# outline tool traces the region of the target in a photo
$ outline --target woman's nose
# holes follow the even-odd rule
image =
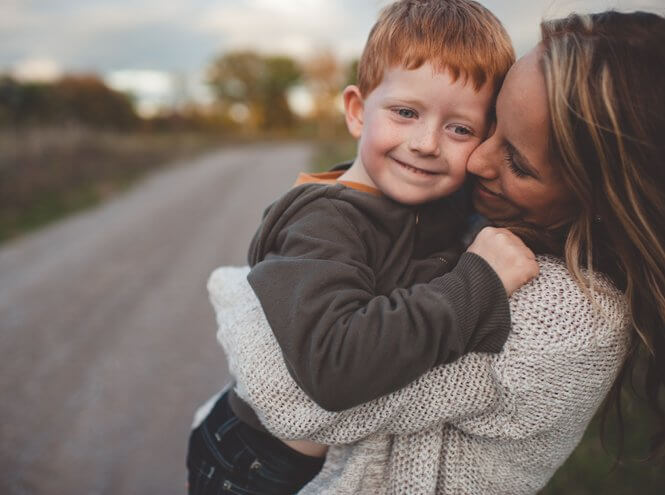
[[[467,162],[467,172],[488,179],[493,179],[497,177],[502,158],[500,148],[497,144],[496,140],[491,136],[479,145],[470,155]]]

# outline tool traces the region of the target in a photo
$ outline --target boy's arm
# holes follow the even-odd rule
[[[315,212],[304,212],[293,217],[288,226],[280,231],[279,254],[270,254],[251,269],[248,279],[261,304],[283,353],[288,369],[296,381],[313,400],[329,411],[346,409],[401,388],[435,366],[452,361],[469,351],[499,352],[506,338],[510,322],[506,292],[498,276],[482,258],[471,253],[464,254],[453,271],[430,282],[393,290],[389,295],[376,295],[373,270],[368,266],[366,241],[345,215],[330,200],[321,200]]]
[[[328,444],[346,444],[378,432],[402,434],[421,430],[439,422],[449,422],[474,416],[495,407],[500,390],[495,387],[495,375],[491,370],[497,356],[486,354],[471,354],[453,364],[431,370],[417,380],[400,390],[344,411],[332,412],[324,410],[300,389],[286,368],[281,352],[258,301],[245,278],[246,268],[222,267],[212,274],[208,283],[208,289],[219,327],[217,338],[226,351],[230,371],[236,380],[236,393],[250,405],[270,432],[283,439],[305,439]],[[341,383],[340,388],[345,389],[346,385]]]
[[[515,330],[510,347],[498,355],[470,354],[454,363],[433,369],[401,390],[345,411],[335,413],[323,410],[308,398],[291,379],[282,359],[281,353],[258,302],[245,278],[246,268],[220,268],[209,279],[208,288],[219,326],[218,338],[226,350],[239,395],[250,403],[266,427],[276,436],[286,439],[305,438],[326,444],[351,443],[373,433],[409,434],[440,423],[451,423],[475,435],[507,435],[511,438],[535,436],[550,428],[570,428],[570,418],[591,415],[611,385],[624,357],[629,337],[625,330],[625,308],[620,294],[606,281],[599,279],[597,287],[604,313],[599,314],[595,305],[577,285],[561,261],[543,257],[544,274],[511,298]],[[557,322],[557,331],[542,331],[544,325],[548,327]],[[573,402],[578,409],[571,413]],[[563,383],[567,393],[561,394]]]

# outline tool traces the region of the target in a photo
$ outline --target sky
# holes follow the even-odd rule
[[[250,48],[261,52],[285,54],[302,59],[328,49],[344,61],[359,56],[367,35],[381,7],[391,2],[383,0],[0,0],[0,71],[25,79],[51,79],[65,72],[96,72],[116,87],[132,89],[139,92],[167,92],[171,98],[176,88],[196,96],[204,95],[202,80],[206,68],[215,57],[229,50]],[[665,14],[665,0],[479,0],[504,23],[513,40],[518,55],[527,51],[538,39],[539,19],[562,16],[572,11],[595,11],[613,8],[624,11],[644,10]]]

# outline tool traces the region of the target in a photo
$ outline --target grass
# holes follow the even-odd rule
[[[356,154],[357,143],[353,138],[342,136],[340,137],[317,141],[314,153],[311,160],[311,170],[314,172],[322,172],[331,168],[332,166],[345,161],[353,160]]]
[[[58,129],[34,129],[20,132],[0,131],[0,242],[33,230],[69,214],[94,205],[127,187],[149,171],[179,159],[193,155],[220,145],[221,139],[211,135],[187,133],[144,133],[124,134],[93,131],[77,127]]]
[[[665,493],[665,466],[663,461],[645,462],[651,433],[655,428],[653,417],[646,404],[624,389],[623,395],[624,407],[625,443],[623,459],[620,463],[615,463],[617,421],[613,414],[609,416],[607,441],[609,453],[602,447],[600,439],[599,414],[595,417],[577,448],[542,491],[540,495],[593,495],[597,494],[612,495],[636,494],[645,495],[659,495]],[[643,371],[645,362],[642,358],[637,364],[638,374]]]
[[[306,139],[316,144],[310,167],[315,171],[323,171],[340,162],[352,159],[355,155],[356,142],[335,128],[326,134],[327,138],[320,138],[316,129],[310,131],[247,136],[225,136],[192,132],[168,133],[148,132],[126,133],[101,132],[79,127],[65,127],[59,128],[43,128],[18,131],[0,130],[0,243],[44,226],[67,215],[95,205],[132,185],[147,172],[230,142],[279,141],[290,139]]]

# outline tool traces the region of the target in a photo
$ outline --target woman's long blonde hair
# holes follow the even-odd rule
[[[545,22],[541,24],[543,51],[542,64],[547,86],[552,126],[552,155],[560,167],[563,178],[579,202],[579,215],[571,223],[565,239],[565,257],[570,270],[582,282],[589,284],[582,273],[582,266],[607,273],[625,293],[629,306],[635,345],[610,395],[620,414],[620,391],[625,377],[631,375],[635,354],[640,346],[648,353],[648,366],[644,386],[649,404],[658,417],[660,429],[653,438],[651,453],[655,454],[665,443],[665,412],[660,395],[665,387],[665,19],[657,15],[640,12],[627,14],[610,11],[591,15],[572,15],[566,18]]]

